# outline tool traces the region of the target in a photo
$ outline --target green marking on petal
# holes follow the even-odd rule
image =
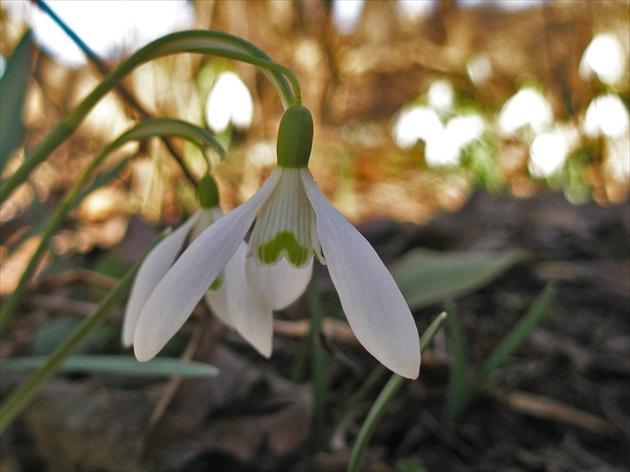
[[[222,286],[223,282],[223,274],[221,273],[212,283],[209,288],[208,291],[216,291]]]
[[[309,253],[308,249],[300,245],[295,236],[290,232],[284,231],[277,234],[274,239],[258,247],[258,259],[265,264],[275,264],[281,257],[284,251],[288,260],[294,267],[301,267],[305,265],[308,260]]]

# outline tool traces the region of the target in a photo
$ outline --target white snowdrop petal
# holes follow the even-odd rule
[[[123,319],[122,344],[127,348],[132,345],[135,328],[143,306],[164,275],[168,272],[182,248],[192,228],[199,217],[201,211],[197,211],[193,216],[155,246],[142,263],[135,277],[125,311]]]
[[[366,349],[388,368],[404,377],[415,378],[419,375],[420,359],[420,351],[418,331],[408,306],[392,277],[372,247],[365,239],[326,199],[316,185],[308,169],[302,169],[302,175],[306,191],[317,215],[317,227],[319,238],[329,269],[330,275],[339,295],[342,306],[353,332]]]
[[[225,285],[227,292],[227,303],[233,328],[262,355],[268,358],[272,351],[273,325],[273,314],[272,309],[258,290],[254,287],[249,286],[246,280],[245,268],[247,247],[243,242],[239,247],[225,269]],[[213,296],[210,291],[209,296]]]
[[[238,248],[249,228],[258,209],[276,186],[278,180],[272,175],[252,198],[215,223],[197,237],[162,279],[146,302],[138,320],[134,337],[134,345],[136,356],[140,361],[146,361],[154,357],[182,325],[213,282],[219,275]]]
[[[295,301],[303,294],[307,287],[312,275],[313,258],[312,257],[306,267],[296,268],[292,266],[283,258],[273,265],[267,266],[261,266],[255,262],[254,257],[248,257],[245,262],[245,267],[248,283],[259,291],[266,301],[269,306],[274,310],[279,310],[286,307]]]

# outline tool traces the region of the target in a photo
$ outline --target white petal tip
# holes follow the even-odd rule
[[[134,345],[134,352],[136,359],[140,362],[146,362],[154,358],[157,352],[152,352],[152,350],[139,346],[139,343],[136,341]]]

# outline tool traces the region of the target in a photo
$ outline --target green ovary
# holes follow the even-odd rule
[[[274,239],[258,247],[258,259],[264,264],[275,264],[281,257],[284,251],[288,260],[294,267],[301,267],[305,265],[308,259],[309,253],[308,249],[300,245],[294,235],[288,231],[284,231],[277,234]]]

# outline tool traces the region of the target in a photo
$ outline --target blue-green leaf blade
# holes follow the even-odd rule
[[[31,64],[33,52],[33,46],[30,31],[27,31],[17,45],[13,53],[7,62],[4,74],[0,80],[0,174],[2,173],[11,154],[20,144],[24,130],[23,119],[23,111],[26,93],[31,73]]]
[[[486,285],[518,261],[519,256],[518,252],[512,251],[435,251],[423,249],[414,249],[390,266],[390,270],[403,295],[412,310],[428,306],[472,292]]]
[[[63,372],[82,373],[95,373],[107,375],[132,376],[144,376],[165,377],[176,376],[192,378],[197,377],[212,377],[218,375],[219,371],[215,366],[197,361],[184,361],[177,358],[156,358],[148,362],[141,363],[132,356],[110,355],[76,355],[68,358],[59,370]],[[3,359],[1,364],[2,370],[28,370],[37,368],[46,361],[47,356],[31,356],[17,358]]]

